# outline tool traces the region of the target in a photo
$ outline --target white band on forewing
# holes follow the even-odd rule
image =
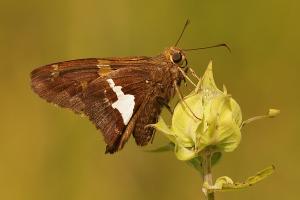
[[[135,99],[134,95],[127,94],[125,95],[122,91],[122,86],[116,86],[113,80],[112,79],[108,79],[106,80],[109,84],[109,85],[115,93],[118,99],[119,100],[115,101],[112,105],[112,107],[117,109],[120,113],[122,117],[125,126],[126,125],[127,125],[133,114],[134,106],[135,104],[134,97]]]

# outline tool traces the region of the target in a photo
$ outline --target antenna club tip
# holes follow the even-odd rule
[[[228,47],[230,46],[225,43],[221,44],[222,47],[223,45],[226,49],[227,47],[227,49],[231,54],[232,51],[230,47]]]

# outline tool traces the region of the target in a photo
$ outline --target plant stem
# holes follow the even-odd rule
[[[211,160],[213,152],[211,148],[207,148],[204,152],[203,157],[203,183],[205,183],[209,185],[209,186],[213,186],[213,181],[212,172],[211,168],[212,168],[211,164]],[[214,200],[214,192],[205,190],[205,193],[208,200]]]

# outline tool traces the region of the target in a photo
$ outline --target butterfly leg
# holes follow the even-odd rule
[[[201,79],[192,68],[189,67],[188,69],[191,73],[193,77],[194,76],[198,81],[201,81]]]
[[[159,98],[156,98],[157,101],[161,106],[165,106],[170,113],[172,115],[173,115],[173,111],[169,105],[168,106],[168,101],[167,101],[163,98],[162,97],[158,97]]]
[[[187,75],[179,66],[178,68],[180,72],[181,72],[185,79],[187,79],[192,85],[196,87],[196,85]]]
[[[179,89],[177,84],[175,80],[174,83],[173,82],[176,91],[179,96],[179,97],[181,101],[184,105],[190,112],[190,114],[191,112],[193,116],[197,119],[201,120],[200,118],[195,115],[195,114],[188,105],[184,99],[183,95],[182,94]]]

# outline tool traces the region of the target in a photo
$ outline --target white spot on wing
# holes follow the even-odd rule
[[[122,87],[120,86],[116,86],[113,80],[112,79],[108,79],[106,80],[109,84],[109,85],[115,93],[118,99],[118,100],[113,103],[112,106],[114,108],[118,110],[121,114],[124,124],[127,125],[131,117],[132,117],[135,103],[134,99],[134,95],[126,94],[126,95],[121,91]]]

